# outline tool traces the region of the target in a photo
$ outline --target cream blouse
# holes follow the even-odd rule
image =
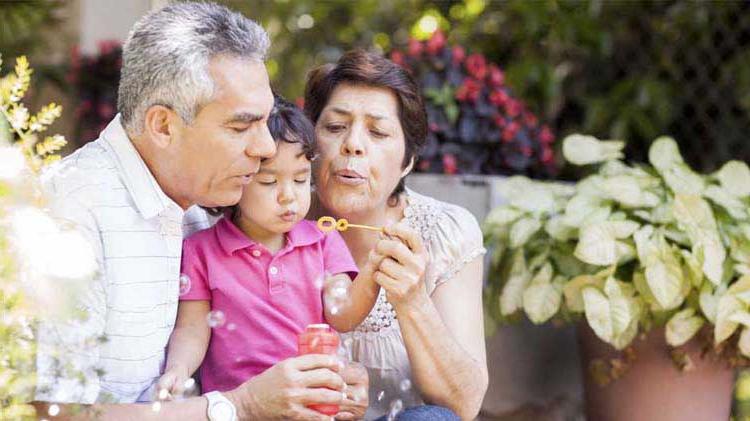
[[[381,289],[376,305],[362,324],[352,332],[342,335],[343,346],[351,359],[364,365],[368,369],[370,385],[369,393],[370,405],[366,414],[367,421],[388,414],[391,403],[398,399],[402,400],[403,408],[424,404],[413,384],[409,360],[395,312],[386,298],[385,291]],[[449,281],[467,264],[485,253],[482,233],[475,217],[467,210],[459,206],[439,201],[406,189],[407,201],[403,221],[420,233],[429,254],[429,261],[425,276],[427,292],[430,296],[438,286]]]

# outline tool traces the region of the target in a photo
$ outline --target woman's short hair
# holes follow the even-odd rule
[[[358,49],[347,52],[334,64],[327,64],[312,70],[309,74],[305,89],[304,108],[307,115],[315,125],[333,92],[339,84],[351,84],[390,89],[396,95],[399,106],[398,115],[405,137],[405,154],[401,168],[406,168],[412,160],[416,160],[426,141],[427,131],[427,117],[419,86],[405,69],[379,54]],[[396,199],[405,189],[403,177],[391,194],[391,199]]]

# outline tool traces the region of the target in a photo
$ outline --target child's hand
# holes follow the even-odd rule
[[[158,400],[173,400],[175,397],[180,396],[185,392],[185,384],[190,377],[186,368],[175,366],[167,369],[158,381]]]

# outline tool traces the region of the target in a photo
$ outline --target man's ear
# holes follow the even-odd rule
[[[154,105],[147,109],[144,122],[144,135],[153,142],[156,147],[161,148],[165,148],[169,147],[173,139],[174,123],[179,118],[173,110],[165,106],[159,105]]]
[[[402,171],[401,178],[402,178],[408,175],[413,169],[415,162],[415,158],[413,155],[409,163],[406,168]]]

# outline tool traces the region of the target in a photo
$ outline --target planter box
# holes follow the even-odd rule
[[[489,388],[483,404],[483,412],[487,419],[518,420],[524,419],[547,420],[567,420],[579,412],[583,401],[581,371],[575,327],[569,326],[558,328],[550,325],[536,326],[527,321],[516,325],[501,327],[495,335],[487,340],[489,375]],[[499,187],[506,178],[497,176],[454,176],[431,174],[412,174],[407,179],[407,186],[420,193],[447,202],[457,204],[466,208],[476,216],[480,223],[491,209],[507,201],[499,193]],[[539,416],[530,414],[539,412]]]

